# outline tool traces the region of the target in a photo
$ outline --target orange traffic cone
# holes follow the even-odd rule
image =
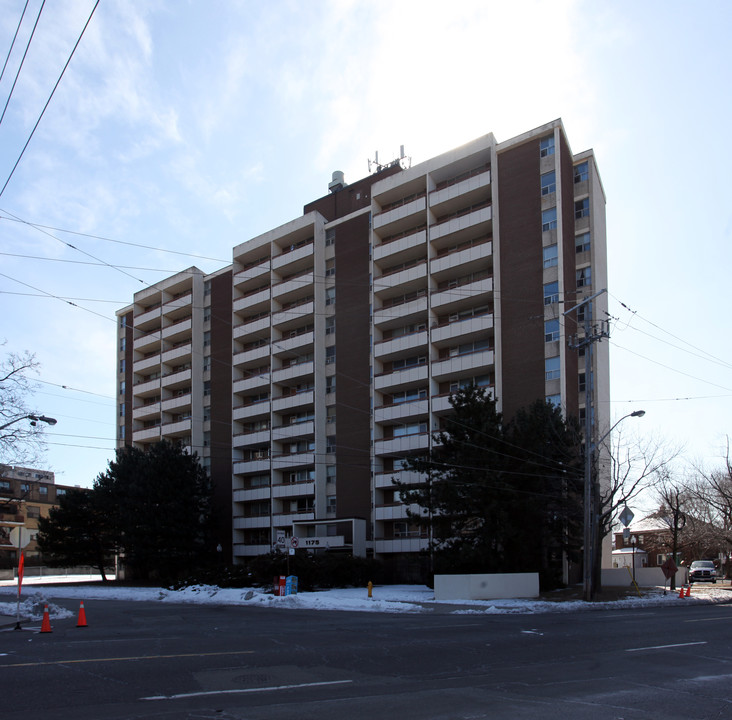
[[[690,597],[690,584],[688,584],[686,590],[685,597]]]
[[[41,629],[40,632],[43,633],[50,633],[52,632],[48,607],[46,603],[43,616]]]
[[[81,628],[82,627],[87,627],[87,623],[85,614],[84,605],[83,601],[81,601],[80,606],[78,617],[77,627]]]
[[[684,586],[682,585],[678,596],[679,598],[683,598],[684,596]]]

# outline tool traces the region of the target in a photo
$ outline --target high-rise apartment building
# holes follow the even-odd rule
[[[302,217],[234,247],[231,265],[209,276],[193,267],[135,294],[133,304],[119,311],[119,444],[144,445],[162,438],[178,438],[202,457],[216,486],[221,544],[236,562],[298,539],[299,547],[349,551],[406,566],[429,542],[410,520],[392,485],[392,478],[417,482],[403,467],[406,456],[426,453],[443,416],[450,412],[449,395],[465,383],[488,387],[506,417],[541,397],[561,406],[567,414],[584,416],[584,351],[570,348],[568,338],[582,334],[582,314],[564,312],[606,286],[605,199],[592,151],[573,155],[560,120],[500,143],[488,135],[411,168],[396,160],[350,186],[335,172],[327,195],[306,205]],[[610,406],[607,345],[592,347],[593,421],[603,422]],[[605,318],[605,295],[593,300],[594,318]]]

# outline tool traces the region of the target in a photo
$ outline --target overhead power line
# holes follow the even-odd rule
[[[23,21],[24,17],[28,4],[28,0],[26,0],[19,22],[14,35],[3,66],[2,71],[0,71],[0,82],[3,76],[13,49],[19,31]]]
[[[0,192],[0,198],[8,185],[23,156],[51,101],[59,84],[87,28],[100,1],[96,0],[95,4],[66,62],[56,83],[23,148]]]

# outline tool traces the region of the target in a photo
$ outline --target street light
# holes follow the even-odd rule
[[[629,417],[642,417],[646,414],[644,410],[636,410],[620,418],[596,443],[592,443],[590,424],[587,416],[591,411],[586,407],[585,463],[584,486],[584,528],[583,577],[583,597],[584,601],[590,601],[594,595],[593,570],[593,558],[595,547],[593,533],[594,524],[592,514],[593,502],[592,463],[594,453],[598,447],[622,421]]]
[[[25,419],[31,420],[31,425],[34,426],[40,421],[52,426],[57,424],[57,419],[43,415],[28,414],[15,419],[1,426],[0,427],[0,431],[12,425]]]

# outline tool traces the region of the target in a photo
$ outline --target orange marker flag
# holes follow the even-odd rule
[[[21,551],[18,567],[18,595],[20,598],[24,567],[24,555]]]

